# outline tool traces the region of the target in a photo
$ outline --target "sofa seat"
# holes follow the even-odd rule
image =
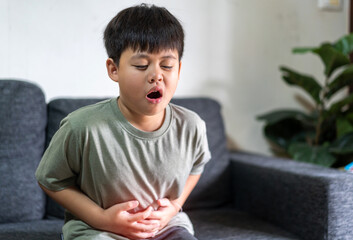
[[[244,212],[239,211],[232,208],[216,208],[218,209],[198,210],[188,211],[187,213],[193,223],[195,231],[195,236],[200,240],[241,240],[245,239],[260,240],[288,240],[299,239],[299,238],[267,222],[262,221]]]
[[[65,220],[59,219],[44,219],[42,220],[36,220],[23,222],[0,224],[0,239],[13,240],[26,240],[30,239],[43,240],[51,239],[56,240],[54,239],[60,240],[60,234],[62,230],[62,226]]]
[[[260,240],[289,240],[300,239],[277,227],[252,216],[244,212],[238,211],[232,208],[218,208],[216,209],[211,209],[207,211],[203,210],[191,210],[187,212],[194,225],[195,231],[195,236],[200,240],[241,240],[245,239]],[[15,240],[35,239],[39,240],[50,239],[60,239],[61,226],[63,225],[63,220],[59,219],[59,220],[54,219],[52,220],[41,220],[25,222],[1,224],[0,227],[0,239]]]

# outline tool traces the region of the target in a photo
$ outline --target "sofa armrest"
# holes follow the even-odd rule
[[[350,239],[353,235],[353,174],[304,163],[296,162],[291,160],[268,157],[245,153],[231,153],[231,162],[234,197],[234,204],[237,209],[248,212],[272,223],[304,239]]]

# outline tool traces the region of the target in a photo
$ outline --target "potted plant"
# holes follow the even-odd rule
[[[294,48],[292,53],[297,54],[312,53],[320,57],[324,65],[324,78],[323,85],[312,76],[298,72],[285,66],[280,66],[280,70],[282,74],[282,78],[287,84],[301,88],[312,98],[314,107],[311,111],[305,111],[290,109],[285,109],[277,110],[258,116],[257,119],[265,122],[263,129],[264,135],[272,145],[272,150],[277,154],[285,154],[295,160],[317,164],[329,167],[339,167],[344,166],[348,163],[353,161],[353,93],[346,95],[338,100],[333,101],[332,97],[341,90],[348,89],[350,85],[353,85],[353,65],[349,59],[349,55],[353,50],[353,33],[342,37],[334,43],[325,42],[318,47],[308,47]]]

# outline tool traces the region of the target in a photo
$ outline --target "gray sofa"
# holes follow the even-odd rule
[[[335,239],[353,239],[353,175],[339,171],[287,160],[262,156],[248,153],[230,152],[226,149],[226,141],[219,103],[206,97],[189,99],[174,99],[173,102],[194,110],[206,121],[210,148],[213,156],[197,186],[184,206],[184,210],[188,213],[194,224],[196,235],[200,240],[233,239],[306,239],[310,240]],[[34,173],[42,154],[59,125],[60,120],[70,112],[85,105],[94,103],[102,99],[56,99],[47,104],[42,90],[32,83],[14,80],[0,80],[0,239],[59,239],[63,220],[63,209],[45,195],[38,186],[34,177]]]

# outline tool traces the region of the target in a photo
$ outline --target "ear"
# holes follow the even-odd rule
[[[119,78],[118,80],[118,68],[115,63],[113,59],[112,58],[108,58],[106,61],[106,64],[107,72],[109,76],[113,81],[118,82]]]
[[[178,76],[178,80],[180,78],[180,74],[182,63],[180,60],[179,65]]]

